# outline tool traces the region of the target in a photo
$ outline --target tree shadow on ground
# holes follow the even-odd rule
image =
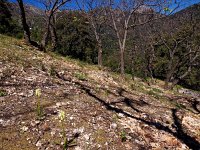
[[[75,133],[70,139],[65,141],[64,146],[64,150],[66,149],[66,150],[72,147],[78,146],[77,145],[77,143],[73,141],[76,139],[80,136],[80,133]]]
[[[199,114],[200,114],[200,110],[198,109],[198,105],[200,105],[200,102],[195,99],[192,103],[192,106],[195,111]]]
[[[107,104],[111,105],[115,105],[119,103],[123,103],[127,106],[131,108],[138,113],[141,113],[141,111],[135,107],[134,108],[134,103],[136,106],[138,102],[136,100],[136,102],[132,99],[126,98],[128,97],[123,97],[123,99],[119,101],[115,102],[111,102]]]
[[[172,109],[172,115],[174,123],[176,130],[176,137],[182,141],[184,143],[191,149],[198,150],[200,149],[200,143],[192,137],[188,135],[186,135],[188,134],[184,132],[181,122],[181,120],[177,115],[178,110],[176,109]]]
[[[116,113],[120,113],[128,117],[135,119],[144,123],[150,126],[154,127],[159,130],[167,132],[177,138],[185,144],[191,149],[195,150],[199,150],[200,148],[200,143],[194,138],[189,135],[186,134],[183,130],[181,122],[180,123],[179,119],[176,114],[177,112],[177,110],[172,109],[172,114],[174,122],[174,124],[176,127],[176,132],[175,132],[167,126],[166,126],[159,122],[156,122],[147,120],[137,117],[136,117],[120,108],[117,108],[111,105],[107,102],[103,100],[91,92],[91,89],[85,88],[84,86],[80,87],[90,96],[92,97],[103,105],[108,110]],[[141,112],[140,110],[139,112]]]
[[[78,82],[74,82],[61,76],[56,76],[63,80],[72,82],[77,85],[91,97],[93,98],[100,103],[109,111],[115,112],[116,113],[120,113],[126,116],[127,117],[135,119],[144,123],[150,126],[154,127],[159,130],[164,131],[170,134],[178,139],[188,146],[191,149],[195,150],[199,150],[200,148],[200,144],[197,140],[186,133],[184,131],[180,120],[177,115],[177,111],[176,109],[172,109],[172,115],[175,127],[176,127],[176,131],[174,131],[167,126],[164,125],[160,122],[149,120],[137,117],[129,113],[124,111],[123,109],[115,107],[110,104],[91,92],[93,90],[95,90],[92,87],[85,85],[82,83]],[[123,94],[124,89],[122,89],[118,92],[119,96]],[[130,101],[125,100],[127,101],[125,103],[128,105],[130,105]],[[130,107],[134,107],[132,105],[132,103]],[[140,112],[142,111],[137,110]]]

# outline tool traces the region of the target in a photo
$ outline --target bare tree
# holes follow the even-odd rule
[[[103,9],[104,5],[104,0],[76,0],[76,2],[78,6],[82,12],[84,16],[86,16],[88,20],[92,30],[95,36],[96,42],[97,42],[98,52],[98,65],[101,66],[102,66],[102,55],[103,51],[102,40],[102,28],[106,21],[105,13],[105,9]]]
[[[112,23],[112,27],[115,31],[118,42],[120,53],[120,71],[122,76],[124,76],[125,70],[124,58],[124,54],[126,49],[126,43],[128,36],[129,31],[130,29],[134,29],[136,26],[140,26],[145,24],[153,20],[155,20],[164,17],[168,14],[168,15],[172,13],[179,5],[180,4],[176,4],[176,8],[170,11],[169,12],[166,8],[170,7],[164,3],[166,3],[166,1],[160,0],[147,1],[141,0],[121,0],[117,1],[109,0],[108,5],[108,13],[111,19]],[[161,13],[161,11],[165,11]]]
[[[195,26],[198,26],[197,25],[192,19],[183,27],[179,27],[179,31],[171,31],[169,30],[169,26],[171,26],[171,29],[176,26],[173,21],[174,20],[170,20],[168,21],[170,22],[165,25],[167,28],[165,32],[157,31],[161,43],[167,50],[167,55],[168,59],[166,71],[165,86],[165,88],[173,88],[178,82],[186,77],[192,70],[193,65],[195,64],[200,55],[200,45],[196,44],[195,43],[195,33],[196,35]],[[169,86],[169,82],[172,82],[171,86]]]
[[[52,44],[52,48],[55,49],[57,44],[57,37],[55,25],[55,16],[56,12],[68,2],[72,1],[70,0],[40,0],[40,1],[45,7],[46,16],[45,21],[46,21],[45,26],[45,31],[41,42],[41,46],[44,48],[45,48],[48,42],[49,36],[51,36]]]
[[[148,72],[148,75],[151,79],[152,82],[154,77],[153,74],[154,67],[154,63],[156,58],[155,51],[155,46],[159,44],[159,41],[157,39],[156,28],[154,28],[156,22],[151,22],[147,24],[146,24],[144,28],[146,32],[144,33],[146,34],[140,34],[141,39],[143,42],[145,46],[144,47],[146,63],[146,68]]]

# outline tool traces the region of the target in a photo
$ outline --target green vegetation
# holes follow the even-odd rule
[[[79,72],[76,72],[75,75],[75,77],[79,79],[80,80],[84,80],[82,81],[87,80],[87,75],[83,73]]]
[[[68,149],[69,144],[66,136],[65,129],[65,124],[64,126],[65,119],[66,115],[65,117],[65,112],[61,110],[62,111],[60,111],[58,116],[61,123],[62,134],[63,142],[64,143],[63,146],[63,150]]]
[[[6,96],[7,94],[5,90],[0,89],[0,97]]]
[[[163,93],[163,91],[157,88],[152,88],[153,91],[157,93]]]
[[[123,142],[124,142],[128,139],[127,138],[126,136],[127,136],[125,131],[123,129],[120,134],[121,140]]]
[[[95,63],[97,62],[96,57],[97,57],[96,44],[92,36],[93,36],[87,23],[87,19],[78,11],[70,11],[67,14],[64,12],[59,15],[62,15],[62,19],[57,23],[58,42],[58,46],[56,50],[56,51],[64,56],[70,56],[77,59],[91,63]]]
[[[10,7],[8,1],[6,0],[0,0],[0,34],[5,34],[16,37],[17,38],[22,38],[23,36],[22,28],[20,27],[12,17],[12,15],[9,9],[8,8]]]
[[[160,97],[159,94],[153,91],[154,90],[149,90],[147,93],[147,94],[152,96],[156,98],[157,99],[161,98]]]
[[[49,72],[50,76],[56,76],[56,71],[54,66],[52,65],[51,64]]]
[[[200,72],[199,65],[200,58],[198,49],[200,36],[199,31],[200,17],[199,19],[200,5],[195,5],[194,7],[188,8],[189,10],[183,18],[180,11],[176,15],[172,15],[165,20],[160,20],[147,24],[144,26],[139,26],[133,30],[128,30],[128,35],[127,37],[124,55],[125,71],[128,75],[125,76],[125,80],[129,80],[133,77],[139,77],[149,83],[152,78],[156,78],[164,80],[169,83],[173,82],[175,86],[178,83],[185,87],[199,90],[200,85],[199,72]],[[82,61],[76,61],[82,69],[86,64],[85,62],[92,64],[97,64],[99,44],[94,31],[94,25],[96,25],[96,31],[99,33],[101,41],[102,49],[103,66],[109,67],[109,70],[115,72],[120,72],[120,55],[117,50],[119,49],[118,41],[116,34],[111,26],[112,22],[108,15],[104,16],[101,11],[95,8],[94,11],[88,12],[86,13],[92,13],[94,24],[91,24],[91,21],[87,14],[85,14],[77,10],[63,10],[56,13],[58,20],[51,20],[55,29],[57,41],[55,50],[53,47],[52,31],[47,34],[48,41],[47,43],[46,50],[48,51],[53,49],[54,56],[58,58],[57,54],[64,56],[68,59],[74,58]],[[14,10],[9,9],[11,4],[6,0],[0,0],[0,33],[21,38],[23,37],[22,26],[20,22],[19,8],[15,8]],[[29,25],[31,33],[31,39],[41,44],[41,40],[43,37],[45,24],[42,16],[30,9],[27,10],[27,24]],[[20,55],[15,54],[8,58],[14,61],[23,62]],[[52,76],[56,75],[55,69],[52,65],[48,73]],[[85,80],[87,76],[80,74],[76,74],[78,79]],[[132,86],[132,89],[146,90],[139,86]],[[124,29],[119,21],[117,25],[120,31]],[[149,94],[158,93],[163,93],[160,91],[156,91],[152,89]],[[119,15],[119,20],[123,20],[123,15]],[[174,26],[170,26],[168,22],[173,22]],[[168,6],[163,10],[168,13]],[[160,28],[159,33],[153,30]],[[29,64],[24,63],[23,66],[28,66]],[[105,18],[105,23],[101,20]],[[25,47],[21,47],[22,51]],[[195,57],[195,61],[191,60]],[[187,16],[194,16],[191,18]],[[102,22],[100,25],[97,23]],[[174,53],[168,51],[170,50]]]
[[[41,105],[41,99],[40,101],[41,93],[41,89],[36,89],[35,91],[35,95],[37,98],[37,104],[36,109],[37,119],[41,120],[43,116],[44,115],[42,106]]]
[[[175,106],[179,109],[186,109],[186,105],[185,107],[184,105],[179,103],[175,103]]]
[[[144,102],[150,103],[150,105],[144,106],[140,105],[140,100],[137,105],[137,103],[133,103],[136,107],[138,109],[142,111],[145,110],[145,114],[152,114],[151,107],[155,109],[155,105],[160,110],[158,111],[162,113],[164,106],[167,110],[168,104],[166,103],[170,103],[169,111],[173,108],[183,109],[187,108],[182,104],[174,102],[170,102],[170,99],[165,96],[167,92],[157,85],[149,86],[145,81],[138,78],[132,79],[131,75],[129,74],[125,76],[125,80],[120,80],[122,79],[118,73],[112,73],[112,75],[109,74],[107,68],[103,71],[99,71],[100,75],[99,76],[106,81],[111,82],[105,84],[100,81],[94,79],[94,82],[89,80],[89,73],[93,71],[99,67],[87,64],[88,65],[83,65],[82,69],[78,63],[82,64],[82,62],[74,59],[62,57],[59,55],[52,53],[53,57],[50,57],[48,54],[39,52],[21,43],[21,40],[16,40],[9,37],[0,35],[0,38],[6,43],[0,46],[3,47],[0,52],[0,58],[4,58],[4,61],[8,61],[18,67],[18,62],[22,62],[23,66],[28,65],[31,67],[37,67],[44,70],[52,76],[45,75],[54,84],[58,83],[53,81],[58,79],[60,84],[65,83],[66,82],[54,77],[56,74],[56,70],[59,72],[63,70],[64,67],[69,65],[71,67],[65,69],[69,69],[69,75],[73,80],[75,76],[76,77],[77,82],[82,82],[77,80],[85,81],[84,83],[91,85],[92,89],[96,90],[95,95],[106,101],[105,104],[113,104],[110,102],[114,102],[119,99],[119,95],[111,94],[116,92],[118,87],[125,89],[123,94],[129,98],[135,100],[139,100],[141,96],[145,96]],[[112,111],[107,110],[101,107],[100,103],[90,98],[92,97],[84,93],[79,94],[75,98],[71,96],[69,102],[76,103],[77,98],[79,100],[78,103],[82,103],[86,104],[90,107],[91,115],[87,115],[86,117],[90,117],[93,116],[93,110],[97,111],[95,116],[102,115],[102,112],[106,112],[106,118],[102,117],[104,120],[110,119],[108,123],[100,122],[94,123],[95,125],[99,124],[103,127],[108,125],[109,129],[109,122],[113,122],[117,124],[116,130],[117,134],[114,141],[110,135],[104,129],[100,128],[89,130],[92,128],[90,123],[88,124],[87,120],[78,122],[78,124],[76,119],[75,126],[71,126],[71,122],[66,121],[66,116],[64,111],[60,111],[59,116],[58,115],[60,123],[54,115],[48,117],[49,122],[52,121],[52,127],[59,129],[55,131],[61,131],[62,137],[52,137],[48,131],[44,133],[49,135],[44,135],[48,142],[52,144],[51,139],[57,146],[62,144],[63,149],[66,149],[73,145],[77,145],[76,141],[71,141],[67,139],[66,126],[69,132],[70,132],[80,124],[80,126],[84,126],[85,130],[84,134],[87,132],[91,132],[91,137],[90,141],[94,142],[96,144],[108,146],[105,143],[111,144],[116,141],[119,144],[123,145],[131,141],[127,140],[131,137],[128,134],[129,132],[126,127],[122,127],[120,123],[122,121],[129,123],[132,123],[127,119],[131,117],[118,116],[119,113]],[[36,111],[37,119],[40,119],[41,124],[39,126],[47,120],[41,120],[44,114],[43,110],[45,97],[40,95],[42,94],[40,89],[36,89],[35,93],[37,106],[36,107]],[[124,102],[120,102],[120,105],[112,105],[112,107],[108,107],[108,109],[114,107],[121,110],[131,114],[132,108],[127,106]],[[67,116],[73,114],[72,108],[60,106],[62,110],[65,109]],[[142,113],[138,112],[134,112],[133,115],[140,118]],[[79,105],[75,105],[78,111],[80,110],[81,113],[83,107],[79,108],[78,109]],[[142,130],[148,130],[149,132],[149,127],[145,126]],[[49,95],[46,99],[46,101],[50,102]],[[56,102],[54,98],[58,98],[53,96],[53,103]],[[62,90],[67,87],[63,84]],[[46,64],[45,60],[48,58],[49,61]],[[111,85],[115,82],[119,85]],[[4,91],[0,89],[0,95]],[[155,100],[152,96],[157,98],[159,101]],[[56,65],[58,64],[63,64],[63,66]],[[143,120],[150,119],[148,118],[143,118]],[[138,123],[142,125],[143,121]],[[126,143],[123,144],[118,140]],[[106,95],[110,97],[102,97]],[[65,98],[61,100],[67,101]],[[157,133],[159,130],[154,131]],[[28,70],[30,68],[24,68]],[[6,71],[10,73],[10,70]],[[73,92],[76,90],[72,90],[72,94]],[[158,112],[155,110],[155,114]],[[89,145],[88,148],[93,145]],[[84,95],[81,99],[80,97]],[[163,123],[159,120],[157,121]],[[119,145],[114,145],[117,147]],[[162,104],[159,102],[163,102]],[[83,121],[85,125],[83,125]],[[26,133],[29,135],[30,133]]]

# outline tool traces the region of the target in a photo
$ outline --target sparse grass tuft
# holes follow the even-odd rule
[[[52,65],[50,66],[49,75],[52,76],[56,76],[56,70],[54,66]]]
[[[93,139],[94,138],[96,142],[97,143],[101,145],[105,143],[106,141],[107,143],[106,132],[105,131],[101,129],[97,129],[95,133],[94,131]]]
[[[175,103],[175,106],[179,109],[186,109],[186,105],[185,107],[184,105],[179,103]]]
[[[174,92],[179,92],[179,90],[183,88],[183,87],[179,85],[175,85],[175,87],[173,89]]]
[[[163,93],[163,91],[157,88],[152,88],[153,91],[157,93]]]
[[[79,72],[77,72],[73,75],[76,75],[74,76],[80,80],[84,80],[83,81],[87,79],[87,78],[86,74]]]
[[[115,113],[112,117],[113,122],[117,122],[119,118],[118,114],[117,116]]]
[[[159,94],[153,91],[154,90],[149,90],[147,93],[147,94],[156,98],[157,99],[161,98],[160,97]]]
[[[123,142],[125,142],[127,140],[126,133],[123,129],[120,134],[121,140]]]
[[[7,94],[5,90],[0,89],[0,97],[6,96]]]
[[[43,113],[43,109],[41,105],[41,100],[40,99],[41,93],[41,89],[36,89],[35,92],[35,94],[37,98],[37,104],[36,109],[37,119],[41,120],[44,114]]]

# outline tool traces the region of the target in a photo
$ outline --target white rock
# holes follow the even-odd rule
[[[110,126],[111,129],[116,129],[117,128],[117,124],[116,123],[112,123]]]
[[[56,133],[56,131],[54,130],[51,131],[51,136],[54,136]]]
[[[88,134],[85,134],[83,137],[87,140],[85,141],[89,141],[90,137]]]
[[[37,125],[41,122],[37,120],[35,121],[31,121],[31,126],[35,127]]]
[[[26,123],[22,121],[21,124],[25,124]]]
[[[61,105],[61,103],[59,102],[55,104],[57,105],[55,106],[60,107]]]
[[[29,128],[26,126],[24,126],[20,129],[24,132],[28,131]]]
[[[2,119],[0,119],[0,124],[3,124],[4,122],[4,120]]]
[[[11,120],[6,120],[8,121],[1,119],[0,120],[0,124],[5,127],[6,126],[10,125]]]
[[[184,144],[183,143],[181,147],[183,149],[181,150],[185,150],[189,148]]]
[[[41,147],[42,146],[42,142],[40,141],[39,140],[36,144],[37,147]]]
[[[29,90],[27,94],[27,97],[30,97],[34,95],[34,91],[33,90]]]
[[[78,146],[74,149],[77,150],[82,150],[82,148]]]
[[[120,113],[117,115],[122,118],[125,117],[124,114]]]

